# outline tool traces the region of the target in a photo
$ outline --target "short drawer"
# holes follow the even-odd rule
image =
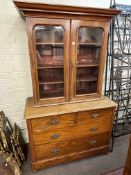
[[[110,121],[102,121],[100,122],[84,124],[77,124],[73,127],[59,128],[51,131],[37,132],[32,133],[32,136],[34,145],[37,145],[47,143],[56,142],[68,139],[77,138],[83,136],[89,135],[93,135],[99,133],[106,132],[110,131]]]
[[[93,136],[83,137],[76,139],[73,140],[69,140],[65,142],[61,142],[46,144],[38,146],[35,146],[34,148],[36,160],[40,160],[53,158],[54,157],[66,155],[71,154],[75,152],[79,152],[90,149],[95,149],[97,147],[107,146],[109,143],[109,133],[101,133],[103,134],[98,134]]]
[[[107,120],[111,120],[112,118],[112,108],[106,108],[104,109],[99,109],[87,111],[82,112],[78,112],[77,115],[77,122],[80,123],[87,123],[85,122],[89,123],[90,121],[90,123],[94,122],[98,122],[102,120],[107,121]]]
[[[76,114],[72,113],[70,114],[66,114],[54,116],[50,116],[36,119],[31,119],[32,132],[38,132],[52,130],[65,127],[72,126],[75,124]]]

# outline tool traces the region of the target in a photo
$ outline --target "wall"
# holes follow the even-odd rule
[[[25,26],[25,22],[21,18],[15,8],[11,0],[0,0],[0,110],[3,110],[9,119],[12,124],[15,122],[19,125],[23,133],[26,140],[28,140],[27,134],[26,123],[23,115],[24,113],[25,101],[28,96],[32,96],[32,89],[30,69],[28,50],[28,43],[26,31]],[[94,0],[91,1],[87,0],[69,0],[71,1],[63,0],[61,3],[61,0],[44,0],[46,1],[41,0],[42,2],[51,3],[65,4],[72,5],[90,6],[103,7],[109,7],[110,0],[98,0],[100,1]],[[119,2],[123,0],[119,0]],[[125,2],[129,2],[129,0]]]

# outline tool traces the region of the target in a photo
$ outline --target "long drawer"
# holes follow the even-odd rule
[[[103,121],[93,123],[89,124],[91,123],[81,124],[77,123],[76,125],[72,127],[60,128],[50,131],[33,132],[32,135],[34,145],[37,145],[52,142],[56,142],[68,139],[77,138],[81,136],[93,135],[96,134],[110,131],[110,125],[111,121],[109,120],[105,121],[107,122]]]
[[[37,161],[40,160],[47,159],[59,156],[73,154],[71,153],[77,152],[81,152],[81,151],[93,149],[97,147],[107,146],[109,141],[109,133],[101,133],[103,134],[98,134],[93,136],[83,137],[77,139],[73,139],[65,142],[60,142],[47,144],[36,146],[34,148],[35,153],[35,157]]]

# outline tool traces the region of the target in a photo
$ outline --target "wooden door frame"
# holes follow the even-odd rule
[[[87,20],[72,20],[71,25],[71,56],[70,60],[71,60],[72,69],[70,69],[70,100],[73,101],[81,101],[86,100],[90,98],[94,98],[101,97],[102,86],[104,70],[106,54],[107,45],[108,33],[110,23],[106,21],[91,20],[85,21]],[[77,41],[78,32],[78,28],[82,26],[89,27],[99,27],[103,29],[103,35],[101,51],[99,67],[98,79],[97,92],[97,93],[88,94],[80,95],[76,95],[76,76],[77,66],[76,68],[77,53],[78,39]]]
[[[70,39],[70,20],[55,19],[41,18],[33,18],[27,17],[26,20],[27,29],[28,37],[29,50],[30,58],[31,71],[32,79],[33,91],[34,101],[34,105],[36,106],[43,105],[43,106],[51,104],[59,103],[63,103],[69,100],[69,57]],[[40,99],[39,94],[38,80],[37,65],[36,53],[35,42],[34,27],[38,25],[42,25],[55,26],[62,26],[64,29],[64,97],[58,97],[50,98]]]

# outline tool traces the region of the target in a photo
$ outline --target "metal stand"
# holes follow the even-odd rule
[[[131,131],[131,6],[127,5],[116,4],[115,1],[111,2],[111,8],[114,8],[122,10],[122,13],[115,18],[111,23],[108,41],[107,57],[105,75],[105,95],[107,96],[117,103],[118,105],[115,115],[114,126],[112,136],[113,134],[113,140],[115,136],[116,137],[126,134],[130,133]]]

